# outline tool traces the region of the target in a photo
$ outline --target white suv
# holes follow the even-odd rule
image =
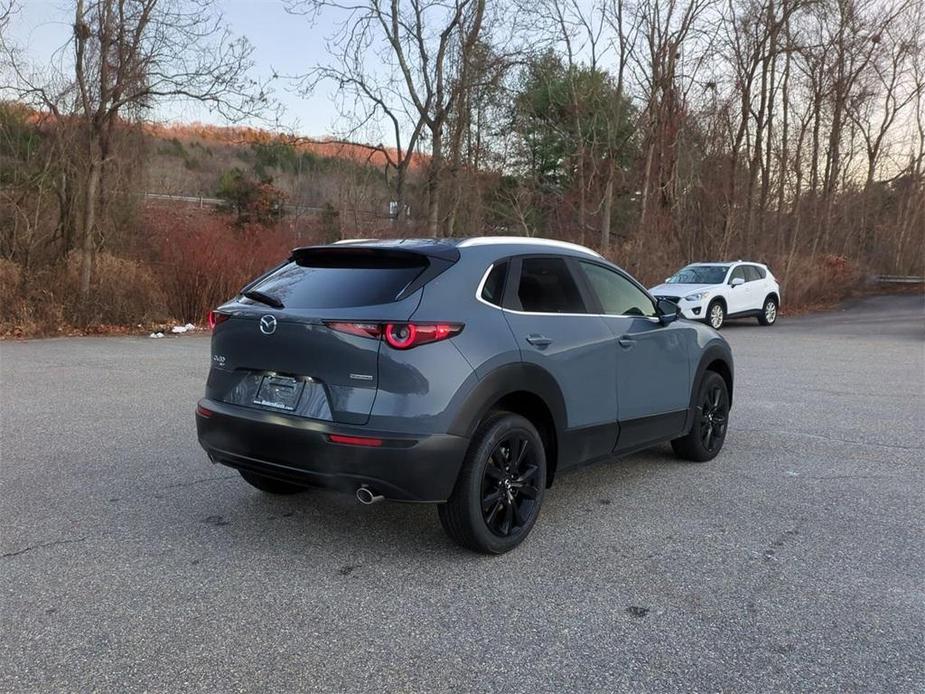
[[[662,284],[650,289],[651,293],[658,298],[666,298],[678,304],[684,317],[695,320],[705,321],[715,329],[719,329],[728,318],[756,317],[761,325],[772,325],[776,320],[780,304],[780,289],[777,281],[767,266],[759,263],[738,261],[727,263],[696,263],[684,267]]]

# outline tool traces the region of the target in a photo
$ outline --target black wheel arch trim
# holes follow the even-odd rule
[[[701,356],[693,378],[687,422],[684,430],[689,430],[692,425],[697,404],[696,399],[705,373],[712,364],[720,361],[728,373],[719,373],[727,383],[729,406],[731,411],[733,400],[734,372],[732,353],[727,343],[719,341],[715,341],[707,345]]]
[[[471,438],[479,424],[497,403],[506,397],[518,393],[526,393],[541,399],[552,417],[555,451],[562,439],[567,419],[567,413],[564,396],[552,375],[537,365],[520,362],[501,366],[482,377],[468,395],[456,414],[448,433]],[[554,470],[557,465],[553,455],[549,455],[547,462],[547,470]]]

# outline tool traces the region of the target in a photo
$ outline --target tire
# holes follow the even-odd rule
[[[766,326],[771,326],[776,322],[778,310],[778,305],[776,299],[772,296],[768,296],[765,300],[761,313],[758,317],[759,324]]]
[[[716,330],[720,330],[725,321],[726,313],[724,305],[719,300],[715,300],[709,304],[706,317],[707,323]]]
[[[673,440],[671,444],[676,456],[694,462],[706,462],[716,457],[722,448],[728,428],[729,410],[729,396],[725,381],[718,373],[707,370],[699,386],[696,401],[696,412],[691,430],[686,436]]]
[[[542,440],[533,424],[522,416],[507,412],[495,412],[488,416],[479,426],[471,442],[450,500],[438,506],[438,514],[443,527],[451,539],[465,548],[485,554],[502,554],[516,547],[526,538],[537,519],[545,492],[546,472],[546,458]]]
[[[299,493],[305,491],[306,487],[301,486],[261,475],[250,471],[242,470],[238,470],[243,479],[251,485],[263,492],[276,495],[289,495]]]

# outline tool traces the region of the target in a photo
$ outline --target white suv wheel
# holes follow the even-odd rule
[[[762,309],[762,313],[759,317],[759,321],[762,325],[769,326],[774,324],[776,320],[778,309],[776,300],[772,297],[768,297],[765,301],[764,305]]]

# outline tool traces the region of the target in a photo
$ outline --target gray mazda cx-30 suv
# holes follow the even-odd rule
[[[669,441],[681,458],[704,462],[716,456],[724,443],[732,397],[733,361],[727,342],[710,327],[679,318],[675,304],[656,300],[635,280],[588,248],[539,238],[487,238],[359,241],[296,249],[287,262],[247,285],[238,296],[212,312],[212,361],[205,393],[196,410],[199,440],[213,461],[238,469],[245,480],[266,493],[288,494],[317,484],[349,491],[365,504],[384,499],[437,503],[441,522],[452,539],[474,550],[498,554],[519,545],[536,521],[546,490],[564,469]]]

